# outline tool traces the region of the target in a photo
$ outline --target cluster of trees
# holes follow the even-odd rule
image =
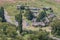
[[[30,33],[32,34],[28,34],[24,35],[24,40],[54,40],[51,38],[49,38],[49,33],[45,31],[39,30],[41,31],[37,31]]]
[[[18,35],[17,31],[16,26],[10,24],[5,22],[3,23],[0,22],[0,40],[54,40],[50,38],[49,37],[49,33],[45,31],[39,30],[41,31],[29,31],[27,30],[22,32],[22,34]]]
[[[17,29],[15,25],[12,25],[6,22],[4,15],[4,8],[2,6],[0,9],[0,40],[22,40],[22,36],[19,36],[17,32]],[[19,14],[19,16],[20,16],[20,15]],[[21,21],[20,20],[20,22],[21,22]]]
[[[20,40],[22,36],[18,36],[17,29],[16,31],[16,26],[10,24],[5,22],[1,23],[3,22],[0,22],[0,40]]]

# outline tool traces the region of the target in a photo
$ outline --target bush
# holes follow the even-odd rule
[[[52,34],[54,34],[60,36],[60,20],[59,19],[56,19],[56,21],[55,19],[51,25],[52,29]]]

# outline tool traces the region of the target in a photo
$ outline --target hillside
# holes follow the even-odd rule
[[[60,0],[0,0],[0,40],[56,40],[54,39],[59,40],[60,40]]]
[[[18,4],[19,6],[20,4],[32,6],[40,8],[47,7],[51,7],[54,11],[55,15],[59,18],[60,18],[60,0],[0,0],[0,4],[2,7],[3,5],[6,10],[7,10],[8,14],[8,15],[12,16],[14,16],[10,18],[13,20],[14,20],[14,17],[15,15],[19,13],[20,12],[16,9]]]

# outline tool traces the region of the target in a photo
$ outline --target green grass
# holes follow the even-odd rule
[[[28,5],[31,6],[42,8],[43,7],[52,7],[55,13],[57,13],[58,16],[60,16],[59,12],[60,14],[60,5],[55,2],[56,1],[44,0],[35,0],[34,2],[30,1],[28,1]],[[14,3],[16,4],[6,3],[5,3],[4,7],[5,7],[9,14],[10,15],[14,16],[19,13],[17,9],[16,8],[17,3],[18,4],[27,4],[27,0],[25,3],[23,2],[19,3],[19,2]]]

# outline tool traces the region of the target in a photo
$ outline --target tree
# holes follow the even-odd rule
[[[6,40],[10,38],[12,39],[16,39],[14,38],[19,37],[17,34],[16,27],[12,25],[8,24],[10,23],[2,22],[4,23],[0,22],[0,37],[2,40]],[[17,38],[17,40],[18,40],[18,39]]]
[[[49,38],[49,33],[45,31],[36,31],[36,33],[35,33],[24,35],[24,40],[54,40],[51,38]]]
[[[4,16],[4,7],[1,7],[0,10],[0,17],[2,18],[2,22],[6,22],[6,20]]]
[[[55,19],[51,25],[52,29],[52,34],[59,35],[60,37],[60,20],[59,19]]]
[[[4,14],[4,8],[2,6],[0,9],[0,16],[1,18]]]
[[[17,15],[15,17],[18,22],[19,26],[18,29],[21,34],[23,30],[22,29],[22,12],[24,9],[24,7],[21,7],[20,9],[20,13]]]
[[[26,11],[25,15],[26,19],[31,20],[33,19],[33,15],[31,11],[29,9],[27,10]]]
[[[22,14],[21,13],[16,16],[16,20],[17,20],[19,25],[18,30],[19,28],[20,33],[22,33]]]
[[[47,16],[46,11],[42,11],[38,16],[36,21],[41,22],[39,21],[43,20],[43,18]]]

